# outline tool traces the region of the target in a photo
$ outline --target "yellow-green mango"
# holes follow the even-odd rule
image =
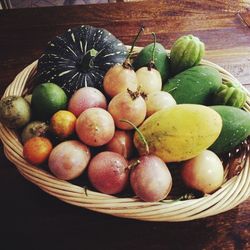
[[[193,104],[181,104],[164,109],[155,113],[144,121],[142,125],[139,128],[149,146],[149,153],[156,155],[166,162],[177,162],[189,159],[196,156],[213,144],[220,134],[222,127],[222,120],[220,115],[215,111],[213,109],[203,105]],[[140,155],[146,154],[146,148],[136,131],[134,138],[134,143]]]

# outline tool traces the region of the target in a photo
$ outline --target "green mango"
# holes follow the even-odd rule
[[[163,83],[164,82],[169,78],[170,74],[170,60],[166,51],[166,50],[162,44],[158,43],[156,43],[155,48],[155,66],[158,71],[159,71],[162,78]],[[142,67],[147,66],[150,62],[152,58],[152,52],[154,44],[153,42],[142,49],[137,56],[132,64],[135,70],[137,70]]]
[[[204,104],[202,105],[212,104],[212,99],[213,95],[220,87],[222,83],[222,78],[218,70],[214,68],[208,66],[202,65],[198,65],[200,66],[195,66],[180,73],[175,76],[167,81],[167,83],[163,85],[163,90],[171,94],[178,104],[188,103],[193,104]]]
[[[213,109],[221,116],[222,120],[222,130],[219,136],[209,149],[213,151],[218,154],[224,153],[228,152],[234,148],[243,141],[250,135],[250,113],[238,108],[230,106],[221,105],[209,106]]]

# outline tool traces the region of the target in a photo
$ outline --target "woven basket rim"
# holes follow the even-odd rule
[[[4,152],[6,156],[16,167],[19,172],[28,180],[36,185],[49,194],[67,203],[86,208],[95,211],[115,216],[147,221],[188,221],[218,214],[231,209],[239,204],[248,198],[250,194],[250,155],[245,153],[241,163],[243,168],[240,174],[225,182],[222,187],[212,194],[197,199],[177,201],[169,200],[161,202],[144,202],[135,197],[121,198],[115,196],[104,194],[94,191],[86,190],[82,187],[73,184],[69,182],[58,179],[51,174],[37,167],[31,165],[24,160],[22,154],[22,145],[17,134],[12,130],[0,124],[0,137],[4,146]],[[38,60],[36,60],[21,71],[7,88],[2,98],[11,95],[23,95],[27,83],[35,74]],[[218,69],[224,81],[233,81],[244,89],[248,95],[248,99],[244,109],[250,113],[250,95],[247,89],[230,73],[218,65],[206,60],[202,60],[200,64],[209,65]],[[138,53],[143,47],[135,47],[134,52]]]

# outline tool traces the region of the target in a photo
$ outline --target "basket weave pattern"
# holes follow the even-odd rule
[[[228,180],[225,175],[225,181],[221,188],[214,193],[210,195],[195,199],[179,201],[166,200],[163,202],[141,202],[137,197],[125,198],[121,198],[96,192],[89,190],[86,191],[83,187],[78,186],[66,181],[60,180],[43,170],[28,163],[23,157],[23,148],[18,135],[12,130],[0,124],[0,136],[4,146],[4,152],[6,156],[16,167],[19,172],[28,180],[38,186],[43,190],[53,196],[65,202],[95,211],[120,217],[149,221],[187,221],[201,218],[217,214],[231,209],[239,204],[248,198],[250,194],[250,162],[249,145],[247,145],[247,149],[240,153],[240,163],[242,170],[238,175]],[[36,74],[37,60],[20,72],[6,90],[3,97],[11,95],[23,95],[27,89],[29,80]],[[219,66],[203,59],[202,64],[212,66],[219,70],[224,81],[232,81],[241,85],[231,74]],[[250,97],[248,92],[248,100],[244,107],[247,112],[250,112]],[[231,166],[226,166],[226,172]],[[137,53],[141,48],[136,48]]]

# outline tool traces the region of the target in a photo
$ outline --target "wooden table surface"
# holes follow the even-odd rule
[[[178,1],[166,0],[164,1],[149,1],[92,5],[26,9],[0,11],[0,94],[2,95],[5,89],[18,72],[40,56],[48,41],[68,28],[83,24],[87,24],[107,29],[127,44],[131,44],[132,39],[141,25],[145,26],[145,34],[137,44],[143,46],[151,42],[151,32],[156,32],[158,39],[166,48],[170,48],[174,40],[181,35],[191,33],[200,37],[206,44],[206,58],[222,66],[234,75],[250,90],[250,1],[223,0]],[[1,146],[0,163],[0,249],[53,249],[83,249],[203,249],[250,249],[250,233],[249,229],[250,203],[249,199],[230,211],[216,216],[190,222],[172,223],[162,223],[146,222],[117,218],[93,212],[66,204],[45,193],[22,177],[15,168],[5,157]]]

